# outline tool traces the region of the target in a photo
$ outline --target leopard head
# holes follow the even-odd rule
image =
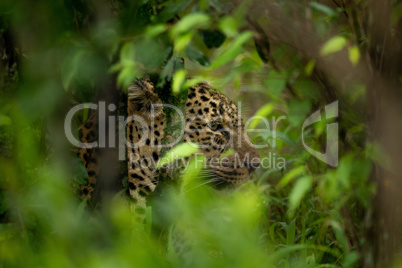
[[[224,186],[237,186],[249,179],[251,172],[257,168],[260,163],[259,154],[249,138],[236,105],[225,96],[205,83],[201,83],[194,87],[189,89],[186,105],[186,120],[184,138],[187,142],[197,143],[205,156],[207,160],[207,165],[215,180],[215,185],[219,187]],[[228,149],[231,153],[227,154]]]

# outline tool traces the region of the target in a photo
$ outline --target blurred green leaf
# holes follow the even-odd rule
[[[253,117],[254,117],[254,120],[250,123],[248,128],[250,129],[254,129],[262,119],[268,117],[274,109],[275,107],[273,103],[269,103],[265,105],[258,110]]]
[[[269,228],[270,239],[273,241],[275,241],[275,230],[276,226],[280,223],[278,222],[276,222],[272,224]]]
[[[225,41],[226,37],[223,33],[218,30],[199,30],[199,34],[201,38],[207,47],[210,49],[215,47],[216,48],[220,47],[223,43]]]
[[[302,124],[304,120],[305,120],[309,117],[306,115],[310,112],[310,108],[311,104],[309,101],[304,101],[292,100],[289,104],[288,119],[290,123],[294,126],[298,126]]]
[[[297,147],[297,145],[293,139],[291,138],[286,134],[280,131],[276,130],[275,130],[271,132],[271,137],[278,139],[282,141],[288,145],[292,146],[293,147]]]
[[[347,240],[345,233],[342,227],[338,222],[334,221],[330,221],[330,226],[334,229],[335,235],[337,239],[337,240],[340,244],[345,250],[348,249]]]
[[[215,38],[217,43],[213,43],[209,45],[213,45],[211,47],[206,43],[208,47],[208,48],[215,47],[219,47],[224,40],[225,36],[230,37],[235,37],[238,33],[238,25],[236,21],[233,17],[228,16],[223,18],[222,18],[219,23],[219,29],[223,32],[223,36],[221,32],[217,31],[217,33],[208,33],[212,35],[216,34]],[[203,38],[204,42],[206,41]],[[220,43],[218,42],[221,41]]]
[[[286,243],[287,245],[291,245],[294,244],[295,240],[296,226],[296,219],[293,219],[289,224],[286,229],[286,235],[287,233],[286,239]]]
[[[157,25],[152,25],[147,27],[146,32],[146,36],[149,38],[153,38],[161,34],[166,31],[167,31],[168,28],[167,25],[163,24],[155,24]]]
[[[295,209],[299,206],[301,201],[308,191],[310,191],[312,187],[312,183],[313,181],[311,176],[303,176],[297,180],[290,194],[289,199],[289,211],[292,215],[293,214]]]
[[[284,72],[278,72],[275,70],[271,70],[269,73],[266,81],[267,89],[273,96],[278,97],[281,92],[282,92],[286,85],[287,80],[286,73]]]
[[[201,51],[197,50],[194,48],[190,46],[189,45],[186,49],[186,55],[192,60],[198,63],[203,66],[209,66],[210,64],[208,57],[204,55]]]
[[[341,36],[335,36],[327,41],[323,46],[320,51],[320,54],[324,56],[327,55],[332,54],[341,50],[345,47],[347,43],[347,39],[345,37]]]
[[[379,164],[382,167],[387,170],[391,170],[392,159],[387,154],[382,146],[382,145],[377,142],[373,142],[369,144],[368,145],[366,149],[366,155],[375,162]]]
[[[174,42],[174,46],[175,52],[180,52],[186,49],[191,41],[193,37],[193,32],[188,32],[188,33],[181,35],[176,38]]]
[[[198,78],[194,77],[196,78],[191,78],[186,80],[184,84],[183,88],[186,89],[196,86],[198,84],[203,82],[205,80],[201,78]]]
[[[165,156],[159,160],[158,165],[157,163],[157,168],[159,168],[170,163],[175,160],[183,157],[187,157],[192,155],[193,154],[199,150],[198,145],[193,143],[184,143],[176,146],[167,152]]]
[[[134,50],[130,53],[133,53],[135,57],[135,64],[137,65],[141,64],[148,70],[152,71],[155,69],[159,69],[164,63],[169,54],[171,53],[172,49],[171,45],[160,42],[156,39],[143,38],[138,40],[134,43]]]
[[[162,87],[165,85],[166,81],[172,81],[173,76],[176,72],[176,71],[184,69],[184,63],[182,59],[178,57],[172,56],[164,67],[161,74],[159,79],[159,83],[157,85],[158,87]]]
[[[306,170],[305,166],[299,166],[290,170],[280,181],[277,186],[278,189],[285,187],[291,180],[300,175],[305,174]]]
[[[350,47],[348,50],[349,59],[354,66],[357,65],[360,59],[360,52],[358,47],[356,46],[352,46],[354,47]]]
[[[165,21],[167,21],[174,18],[177,14],[185,9],[191,2],[190,0],[186,0],[184,1],[167,1],[163,3],[163,9],[158,16],[160,20]]]
[[[186,74],[185,70],[179,70],[175,72],[173,79],[172,89],[174,94],[176,95],[180,93],[183,85],[184,85],[186,78]]]
[[[177,36],[186,32],[192,30],[199,28],[204,28],[208,27],[210,21],[208,16],[202,13],[192,13],[182,18],[171,30],[171,32],[172,36],[177,37]]]
[[[201,172],[204,166],[205,161],[205,157],[200,155],[196,154],[187,164],[185,171],[182,178],[181,189],[181,193],[187,197],[197,202],[206,198],[202,196],[206,193],[205,191],[206,189],[202,187],[205,184],[202,179]]]
[[[354,251],[350,252],[348,252],[344,258],[342,265],[342,267],[347,267],[345,268],[352,267],[356,267],[357,264],[359,260],[359,256],[360,257],[358,253]],[[397,267],[398,267],[398,265],[394,266]]]
[[[111,72],[119,72],[117,79],[117,83],[124,88],[127,88],[134,80],[137,74],[136,68],[136,64],[134,60],[135,58],[135,49],[133,45],[129,42],[126,42],[122,47],[120,51],[120,62],[112,66],[110,69]]]
[[[314,9],[323,13],[329,16],[334,17],[338,16],[337,12],[332,9],[329,7],[323,4],[313,1],[314,2],[310,2],[310,6]]]
[[[312,72],[313,73],[315,66],[315,60],[313,59],[311,60],[310,60],[307,64],[305,68],[305,73],[307,76],[311,76]]]
[[[320,72],[310,53],[302,53],[306,43],[297,44],[291,32],[299,28],[318,37],[308,49],[313,55],[316,40],[339,34],[322,46],[322,56],[340,51],[345,52],[359,75],[360,49],[370,49],[369,57],[380,53],[370,30],[362,32],[353,22],[356,11],[358,23],[370,27],[363,15],[366,5],[354,6],[353,12],[317,0],[298,5],[289,1],[278,1],[275,9],[290,25],[269,17],[251,17],[249,10],[260,8],[249,1],[242,1],[238,5],[229,0],[111,1],[104,7],[83,0],[15,3],[7,0],[0,3],[0,44],[2,56],[0,83],[0,219],[0,267],[130,267],[134,265],[143,267],[356,267],[366,256],[356,252],[356,243],[344,226],[365,227],[372,220],[361,215],[370,215],[377,186],[372,182],[374,163],[380,163],[381,168],[391,172],[395,161],[369,133],[371,126],[362,121],[369,103],[367,81],[352,73],[340,82],[332,79],[330,68],[321,68],[330,62],[320,61]],[[288,117],[273,130],[262,131],[250,139],[257,144],[269,146],[258,150],[262,163],[269,164],[254,171],[250,180],[232,190],[217,175],[221,171],[204,168],[207,158],[195,159],[198,149],[178,146],[161,156],[158,185],[155,192],[147,200],[146,221],[144,225],[133,224],[132,206],[127,203],[127,168],[125,163],[120,173],[122,189],[103,194],[106,181],[100,179],[92,200],[80,202],[72,192],[88,181],[86,170],[80,159],[70,157],[62,127],[65,109],[79,102],[90,102],[110,96],[116,97],[116,115],[124,116],[126,112],[125,89],[135,78],[149,75],[162,102],[181,105],[186,101],[186,89],[202,81],[210,81],[234,102],[240,99],[245,103],[245,113],[276,118],[286,113]],[[341,157],[337,168],[331,168],[313,157],[301,145],[301,125],[316,107],[335,95],[344,101],[339,122]],[[321,120],[306,130],[307,138],[312,148],[323,151],[327,121]],[[402,12],[400,4],[394,3],[389,7],[390,37],[395,39]],[[175,136],[176,126],[181,124],[175,115],[167,114],[165,134]],[[87,117],[89,108],[78,112],[74,132]],[[384,176],[383,186],[394,188],[395,182]],[[166,258],[166,251],[175,252],[182,245],[175,259]],[[275,67],[261,63],[270,58],[275,59]],[[357,238],[363,249],[366,243],[365,236]],[[296,18],[300,7],[300,18],[307,19],[306,26]],[[174,237],[166,238],[168,229],[175,229]],[[237,150],[228,150],[220,157],[231,156]],[[346,225],[343,208],[351,214]],[[93,208],[98,198],[108,200]],[[181,168],[170,170],[177,159]],[[348,38],[357,39],[362,47],[358,47]],[[196,75],[195,79],[186,80],[186,74]],[[258,127],[262,122],[255,121],[250,127]],[[124,88],[115,90],[113,84],[117,83]],[[401,127],[396,122],[395,137]],[[347,12],[353,28],[344,17]],[[184,65],[183,56],[191,60]],[[268,41],[265,31],[273,36]],[[286,165],[278,167],[282,158]],[[262,29],[254,27],[257,20]]]
[[[82,161],[77,157],[73,157],[72,160],[71,165],[73,168],[73,174],[76,182],[81,185],[87,185],[88,183],[88,176],[86,168]]]
[[[87,205],[87,201],[89,200],[85,199],[81,201],[76,210],[75,217],[79,220],[81,220],[84,214],[86,205]]]
[[[249,40],[252,36],[252,33],[247,31],[240,34],[227,49],[222,52],[212,63],[210,66],[211,70],[212,69],[216,68],[232,60],[241,53],[243,44]]]

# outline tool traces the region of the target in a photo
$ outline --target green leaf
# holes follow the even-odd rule
[[[88,184],[88,175],[87,170],[85,166],[81,160],[77,157],[73,157],[71,163],[73,171],[73,174],[76,182],[81,185],[85,185]]]
[[[183,89],[187,89],[195,86],[198,84],[204,82],[202,81],[206,81],[204,79],[200,78],[192,77],[194,78],[187,79],[183,86]]]
[[[135,49],[135,64],[141,64],[148,69],[157,69],[161,67],[165,63],[166,59],[171,52],[172,48],[169,44],[163,44],[156,39],[142,38],[134,41]],[[122,58],[121,61],[123,62],[126,58]]]
[[[357,252],[353,251],[347,253],[342,264],[342,267],[348,268],[351,267],[356,267],[356,265],[359,259],[359,254]],[[396,265],[395,267],[397,267]]]
[[[187,164],[187,167],[182,177],[181,190],[182,194],[187,194],[191,193],[192,198],[194,198],[198,201],[201,196],[199,191],[194,191],[195,189],[200,190],[202,191],[201,187],[198,186],[203,185],[202,180],[202,176],[200,176],[200,173],[203,167],[206,160],[204,155],[200,155],[196,154]]]
[[[86,204],[87,206],[87,200],[85,197],[85,199],[81,201],[76,210],[75,215],[76,219],[82,219],[83,214],[84,215]]]
[[[217,30],[200,30],[199,33],[200,36],[203,41],[208,48],[210,49],[215,47],[216,48],[220,47],[224,41],[225,41],[226,37],[221,31]]]
[[[304,101],[292,100],[289,104],[288,120],[293,126],[297,126],[302,124],[305,119],[307,118],[307,114],[309,113],[311,104],[309,101]]]
[[[274,104],[273,103],[269,103],[265,105],[258,110],[253,117],[255,118],[249,125],[248,129],[254,129],[262,119],[262,118],[266,118],[272,112],[274,108]]]
[[[174,48],[176,52],[180,52],[184,50],[189,44],[191,41],[193,37],[193,32],[188,32],[188,33],[181,35],[175,38],[174,44]]]
[[[186,49],[186,55],[192,60],[198,63],[203,66],[209,66],[210,64],[208,57],[204,55],[201,51],[197,50],[190,46],[189,45]]]
[[[174,74],[172,88],[174,94],[176,95],[180,93],[183,85],[185,82],[186,77],[186,73],[184,69],[180,70],[179,70]]]
[[[198,145],[194,143],[185,143],[178,145],[173,148],[167,152],[165,156],[160,159],[157,165],[157,169],[165,165],[170,163],[175,160],[183,157],[187,157],[192,155],[193,154],[198,151]]]
[[[306,171],[306,170],[305,166],[299,166],[295,168],[294,168],[287,173],[280,181],[277,185],[277,189],[280,189],[287,185],[292,179],[296,177],[305,173]]]
[[[330,224],[334,231],[336,239],[339,243],[342,246],[343,250],[347,251],[349,250],[348,248],[347,239],[345,235],[345,233],[341,225],[337,222],[332,220],[331,222],[330,220]]]
[[[224,34],[224,36],[231,37],[233,37],[237,35],[238,33],[238,26],[237,21],[232,17],[228,16],[221,19],[221,20],[219,24],[219,28]],[[217,31],[221,34],[223,34],[219,32],[220,31]]]
[[[200,28],[208,27],[209,23],[209,16],[205,14],[201,13],[193,13],[188,15],[183,18],[171,29],[171,33],[173,37],[184,33],[190,30]]]
[[[348,52],[349,59],[354,66],[356,66],[358,63],[360,59],[360,52],[357,46],[352,46],[354,47],[350,47],[348,50],[349,54]]]
[[[174,73],[179,70],[184,69],[184,63],[181,58],[177,57],[171,57],[163,69],[161,74],[160,81],[157,86],[162,88],[165,82],[166,81],[171,81]]]
[[[338,16],[338,13],[329,7],[320,3],[316,2],[310,2],[310,6],[314,9],[332,17],[334,17]]]
[[[286,236],[287,234],[286,240],[286,244],[289,245],[294,244],[295,240],[296,226],[296,219],[293,219],[287,227],[286,230]]]
[[[268,77],[266,81],[266,84],[268,88],[268,90],[273,96],[278,97],[281,92],[282,92],[286,85],[287,79],[286,73],[284,72],[282,72],[278,73],[277,71],[273,70],[271,70],[268,75]]]
[[[324,56],[327,55],[337,52],[341,50],[345,47],[347,43],[347,39],[345,37],[339,36],[335,36],[327,41],[323,46],[320,52],[320,54]]]
[[[232,60],[242,52],[242,48],[243,44],[249,40],[252,36],[252,32],[246,31],[239,35],[226,50],[222,51],[224,52],[218,56],[213,62],[210,67],[211,69],[216,68]]]
[[[173,1],[168,1],[163,4],[163,10],[159,13],[158,18],[162,20],[163,21],[167,21],[173,18],[180,12],[184,10],[191,2],[190,0],[185,0],[187,1],[181,1],[177,2]]]
[[[311,189],[313,180],[311,176],[304,176],[299,179],[298,179],[293,188],[290,194],[289,199],[289,210],[292,215],[294,211],[298,206],[299,206],[301,201],[306,194]]]
[[[76,50],[72,55],[65,60],[63,65],[62,68],[61,77],[61,81],[65,90],[69,89],[70,86],[73,80],[77,78],[77,72],[79,72],[82,65],[82,62],[87,56],[84,50]]]
[[[123,86],[121,87],[126,88],[130,85],[137,75],[136,69],[134,64],[126,64],[119,73],[117,80],[118,85]]]
[[[272,137],[276,136],[276,139],[280,140],[289,145],[293,147],[297,147],[297,145],[294,140],[292,140],[289,136],[282,132],[277,130],[273,130],[271,134]]]
[[[377,142],[374,142],[366,146],[366,155],[372,160],[380,165],[380,166],[389,171],[391,170],[392,162],[392,160],[385,150],[382,145]]]
[[[123,46],[120,51],[120,62],[112,66],[109,71],[112,72],[119,72],[117,79],[117,81],[118,85],[123,87],[124,89],[128,87],[130,85],[137,75],[136,64],[134,60],[135,58],[135,49],[131,42],[126,42]]]
[[[306,76],[311,76],[312,72],[314,71],[315,65],[315,60],[313,59],[309,61],[305,67],[305,72]]]
[[[165,24],[156,24],[158,25],[154,25],[150,26],[147,28],[145,33],[148,38],[152,38],[157,36],[161,34],[167,30],[167,25]]]
[[[275,241],[275,228],[279,223],[280,222],[276,222],[274,223],[270,226],[269,231],[270,238],[274,243]]]

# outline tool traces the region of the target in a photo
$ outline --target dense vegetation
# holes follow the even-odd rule
[[[197,267],[401,267],[401,167],[397,164],[402,160],[401,143],[402,24],[402,4],[396,0],[310,1],[269,0],[265,1],[178,1],[76,0],[52,1],[2,0],[0,7],[0,267],[173,267],[188,264]],[[163,101],[177,104],[193,81],[206,80],[237,103],[241,102],[244,120],[256,116],[248,125],[250,137],[264,160],[249,182],[232,191],[217,191],[200,181],[200,171],[192,162],[179,183],[155,194],[144,231],[133,223],[121,187],[121,174],[117,166],[109,175],[113,182],[105,183],[101,206],[92,211],[74,196],[74,185],[86,182],[85,170],[79,160],[72,157],[64,131],[64,120],[68,110],[78,103],[104,101],[121,105],[112,115],[124,114],[124,100],[128,85],[146,74],[158,74]],[[196,241],[194,248],[182,259],[178,259],[171,245],[172,226],[184,230],[185,239]],[[327,143],[335,144],[331,137],[326,138],[329,124],[338,123],[336,148],[329,148],[330,155],[339,160],[325,163],[312,155],[306,147],[324,154]],[[321,109],[320,120],[309,126],[303,124],[309,116]],[[340,111],[333,118],[322,116],[335,111],[323,108],[336,101]],[[74,130],[88,117],[88,111],[84,110],[74,119]],[[178,66],[177,58],[184,58],[185,64]],[[171,91],[163,84],[172,80]],[[195,79],[186,81],[186,75]]]

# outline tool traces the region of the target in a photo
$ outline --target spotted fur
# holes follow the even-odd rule
[[[162,139],[164,135],[164,120],[165,118],[162,107],[162,102],[154,92],[152,83],[145,80],[139,80],[128,88],[128,107],[127,111],[128,115],[127,126],[127,154],[129,158],[128,165],[128,190],[133,204],[132,209],[141,221],[145,217],[146,201],[147,195],[154,191],[157,184],[156,163],[158,161],[160,152],[162,145]]]
[[[206,83],[201,83],[189,89],[186,104],[186,120],[184,132],[184,141],[198,143],[202,152],[207,158],[207,163],[217,186],[236,186],[247,180],[252,172],[259,164],[258,152],[250,141],[248,137],[237,106],[224,95],[212,88]],[[160,156],[165,129],[165,117],[162,107],[162,102],[154,91],[153,85],[150,81],[143,79],[136,82],[128,88],[127,129],[128,183],[128,190],[132,203],[132,209],[140,221],[145,218],[147,196],[154,191],[158,183],[158,170],[156,170],[156,163]],[[96,184],[96,176],[99,172],[96,163],[96,148],[82,148],[78,152],[81,159],[86,166],[90,183],[81,187],[81,198],[90,198]],[[81,141],[88,142],[96,140],[97,127],[96,118],[92,117],[80,127]],[[219,157],[230,149],[234,150],[225,160]]]
[[[217,186],[236,186],[248,179],[251,172],[259,166],[259,156],[257,151],[251,142],[248,137],[237,106],[224,95],[211,87],[206,83],[201,83],[194,87],[189,89],[186,105],[186,124],[184,136],[185,140],[197,143],[201,146],[202,151],[207,158],[209,166],[215,178]],[[229,149],[234,149],[233,153],[223,160],[218,158]]]
[[[86,199],[89,200],[91,199],[97,182],[96,177],[99,172],[99,167],[97,164],[98,156],[98,152],[96,147],[89,145],[98,139],[98,121],[95,113],[90,116],[86,122],[79,127],[79,140],[85,145],[80,148],[76,148],[74,151],[84,164],[88,174],[88,184],[80,186],[79,197],[82,200]]]

